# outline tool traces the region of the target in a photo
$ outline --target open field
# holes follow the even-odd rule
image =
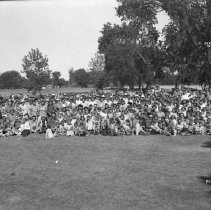
[[[61,210],[65,209],[84,210],[135,210],[144,209],[169,210],[173,209],[202,210],[211,210],[211,186],[205,184],[205,178],[211,174],[211,140],[207,137],[199,137],[195,136],[187,137],[140,136],[124,137],[110,137],[92,136],[84,138],[72,137],[71,138],[61,137],[50,140],[45,140],[43,136],[36,135],[25,138],[0,138],[0,210]]]

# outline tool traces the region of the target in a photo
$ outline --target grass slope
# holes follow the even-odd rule
[[[147,209],[166,210],[177,209],[199,210],[211,209],[211,194],[209,194],[210,186],[205,184],[199,177],[209,175],[211,163],[211,152],[209,147],[202,147],[203,143],[210,140],[206,137],[173,137],[151,136],[145,137],[141,136],[123,137],[112,137],[91,136],[87,138],[70,138],[62,137],[46,141],[42,136],[31,136],[26,138],[22,138],[0,139],[0,210],[36,210],[40,209],[49,210],[61,210],[65,209],[84,210],[130,210]]]

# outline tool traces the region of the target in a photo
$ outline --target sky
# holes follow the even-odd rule
[[[0,73],[11,70],[22,71],[22,60],[25,55],[27,55],[31,48],[38,48],[42,53],[48,57],[49,61],[49,66],[52,71],[60,71],[63,78],[68,79],[68,71],[72,66],[74,69],[83,68],[87,69],[90,61],[98,49],[98,39],[101,35],[100,31],[107,22],[116,23],[120,23],[119,19],[116,15],[115,7],[117,7],[116,0],[43,0],[35,0],[31,1],[0,1]],[[160,31],[168,22],[168,17],[163,13],[158,16],[159,23],[157,27]]]

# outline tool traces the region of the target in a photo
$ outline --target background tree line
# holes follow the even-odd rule
[[[0,75],[0,89],[18,89],[25,88],[30,91],[41,91],[42,88],[48,85],[52,85],[54,87],[73,86],[77,86],[86,87],[89,85],[96,85],[99,80],[103,77],[104,73],[104,56],[97,52],[91,60],[90,62],[88,71],[82,68],[74,70],[73,68],[69,70],[69,80],[65,80],[64,78],[61,78],[61,71],[52,71],[49,69],[48,60],[47,56],[43,56],[39,49],[31,49],[26,56],[25,55],[22,61],[23,71],[19,72],[14,70],[5,72]],[[21,75],[24,74],[24,76]]]

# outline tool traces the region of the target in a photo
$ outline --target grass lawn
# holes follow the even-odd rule
[[[110,137],[92,136],[84,138],[71,138],[61,137],[51,140],[45,140],[43,136],[35,136],[24,138],[0,138],[0,210],[38,210],[42,209],[47,210],[61,210],[65,209],[84,210],[137,210],[142,209],[155,210],[165,210],[177,209],[198,210],[211,209],[211,186],[205,183],[206,176],[211,175],[211,151],[208,137],[199,137],[195,136],[187,137],[140,136],[124,137]]]

